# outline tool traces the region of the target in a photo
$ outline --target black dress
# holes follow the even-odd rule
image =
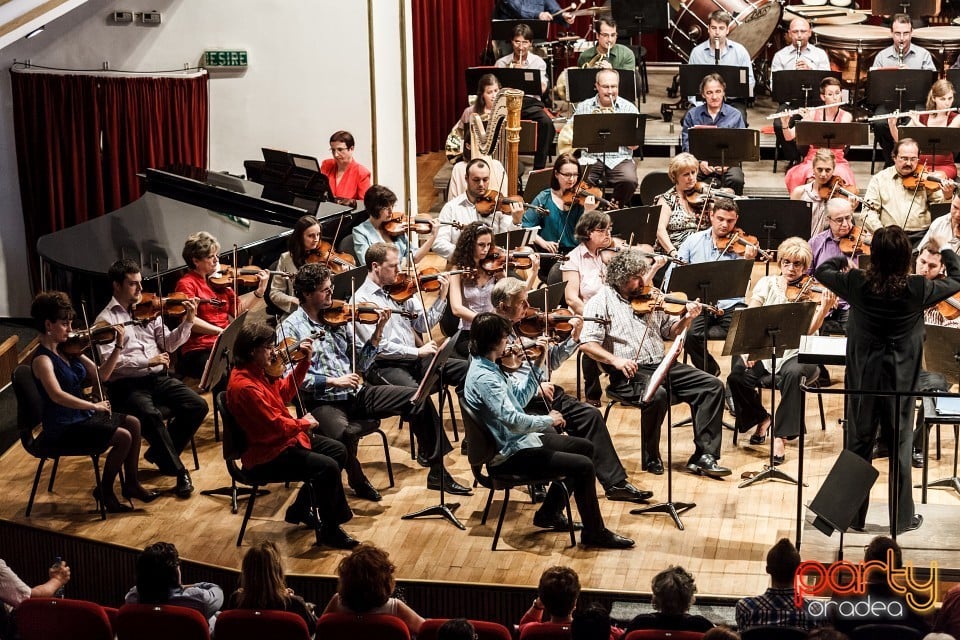
[[[947,274],[946,278],[932,281],[917,275],[908,276],[905,290],[899,297],[891,299],[872,294],[866,287],[866,273],[858,268],[843,272],[847,263],[845,258],[834,258],[823,263],[815,272],[815,278],[850,304],[847,337],[845,384],[849,390],[916,390],[925,336],[923,310],[960,290],[960,261],[952,250],[944,249],[941,255]],[[885,434],[897,432],[895,397],[854,396],[847,398],[847,429],[844,447],[870,462],[879,424]],[[912,431],[914,398],[900,398],[898,445],[889,449],[897,452],[899,464],[898,511],[896,522],[901,530],[908,526],[914,514],[911,474]],[[864,525],[868,504],[865,500],[853,524],[859,529]],[[894,523],[893,502],[891,498],[890,517]]]

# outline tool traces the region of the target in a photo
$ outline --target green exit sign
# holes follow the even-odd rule
[[[203,57],[203,66],[207,68],[244,68],[248,66],[248,53],[244,50],[216,50],[214,51],[205,51]]]

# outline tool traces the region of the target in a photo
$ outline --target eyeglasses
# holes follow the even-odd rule
[[[850,216],[843,216],[845,217],[833,218],[828,217],[828,222],[834,222],[839,224],[848,223],[852,222],[853,218]]]
[[[579,177],[579,173],[571,173],[557,172],[558,175],[565,178],[570,179],[575,179]]]
[[[334,291],[334,289],[331,285],[331,287],[327,287],[322,289],[318,289],[318,292],[325,295],[332,295]]]
[[[896,158],[901,161],[904,162],[918,162],[919,158],[916,156],[909,157],[905,156],[899,156],[899,154]]]

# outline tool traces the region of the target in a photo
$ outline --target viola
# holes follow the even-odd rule
[[[168,317],[181,317],[187,312],[183,303],[190,299],[185,293],[179,292],[172,293],[168,296],[161,298],[155,294],[147,292],[142,292],[140,301],[134,304],[131,310],[131,314],[136,321],[143,322],[152,320],[162,314]],[[209,304],[215,307],[222,307],[227,303],[217,298],[196,299],[197,304]]]
[[[331,243],[322,239],[320,243],[316,248],[305,251],[304,263],[309,264],[323,264],[329,268],[333,274],[338,274],[351,270],[356,267],[356,260],[351,254],[335,251]]]
[[[853,257],[857,255],[870,255],[870,245],[872,241],[872,233],[859,226],[854,226],[848,235],[839,241],[839,248],[843,254]]]
[[[646,285],[630,298],[631,307],[637,315],[645,315],[657,310],[660,310],[669,315],[682,315],[686,310],[686,304],[690,301],[686,294],[681,292],[667,294],[650,285]],[[724,315],[724,311],[716,306],[701,303],[701,307],[712,314],[718,316]]]
[[[849,197],[858,197],[858,191],[855,187],[852,191],[844,188],[848,186],[846,181],[841,177],[837,175],[833,175],[829,180],[817,189],[818,194],[821,199],[826,200],[830,198],[837,193]]]
[[[788,283],[786,291],[786,296],[790,302],[807,302],[807,301],[819,303],[822,297],[827,291],[816,279],[809,275],[805,275],[792,283]]]
[[[754,247],[762,260],[772,260],[772,255],[768,252],[759,247],[758,237],[746,234],[741,228],[735,228],[725,237],[716,239],[716,247],[722,251],[730,251],[740,256],[744,255],[748,247]]]
[[[430,267],[419,270],[418,281],[414,280],[413,276],[408,273],[398,273],[395,283],[382,287],[395,302],[402,303],[409,299],[416,294],[419,285],[419,290],[425,292],[436,292],[442,288],[438,278],[458,274],[473,274],[475,269],[461,269],[440,272],[437,268]]]
[[[418,234],[423,235],[430,234],[433,230],[435,224],[432,218],[417,217],[412,220],[401,212],[394,212],[391,218],[383,223],[382,228],[386,234],[392,237],[399,237],[407,234],[411,229]]]
[[[506,268],[524,270],[533,267],[532,255],[536,254],[542,258],[550,258],[559,261],[566,261],[569,257],[564,254],[557,254],[545,252],[534,252],[527,248],[511,251],[507,253],[505,249],[493,246],[487,255],[480,263],[480,268],[489,273],[494,273],[502,271]]]
[[[288,365],[298,363],[306,357],[307,352],[299,346],[305,340],[322,339],[326,336],[324,331],[318,330],[302,340],[297,340],[293,338],[286,338],[272,348],[267,365],[264,370],[267,376],[274,378],[280,378]]]
[[[211,275],[207,278],[210,285],[215,289],[224,289],[231,286],[235,279],[239,286],[250,287],[256,287],[259,283],[259,279],[258,275],[262,268],[252,265],[245,266],[235,270],[232,266],[222,266],[220,271]]]
[[[511,214],[510,206],[514,204],[519,204],[524,207],[532,209],[536,211],[541,215],[549,215],[549,210],[532,204],[526,203],[522,197],[518,195],[510,196],[503,196],[497,191],[493,190],[489,190],[485,195],[478,197],[475,203],[475,207],[478,213],[483,216],[490,216],[496,209],[504,214]]]
[[[529,339],[521,339],[521,341],[507,345],[501,357],[497,359],[497,364],[504,370],[511,373],[519,370],[528,359],[535,361],[541,359],[545,352],[544,348],[539,344]]]
[[[572,319],[577,318],[585,322],[590,321],[607,325],[611,322],[607,319],[596,317],[584,317],[576,314],[566,308],[560,307],[546,314],[535,309],[528,309],[524,317],[517,324],[517,330],[523,336],[533,338],[546,333],[563,340],[567,339],[573,331]]]
[[[334,300],[329,308],[322,311],[320,319],[324,324],[334,327],[343,326],[354,321],[354,306],[342,300]],[[386,310],[372,303],[363,302],[355,304],[356,312],[355,321],[359,324],[378,324],[380,317],[380,312]],[[389,310],[394,314],[400,315],[411,320],[416,318],[420,314],[402,310]]]

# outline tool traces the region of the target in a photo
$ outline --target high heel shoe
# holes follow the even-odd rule
[[[138,484],[131,488],[124,486],[121,487],[121,493],[122,497],[128,500],[134,499],[134,498],[144,503],[150,503],[159,497],[160,493],[155,490],[148,490],[140,484]]]
[[[133,511],[133,506],[121,503],[112,492],[105,494],[96,486],[91,493],[96,502],[99,510],[100,505],[102,502],[106,512],[113,513],[124,513]]]

